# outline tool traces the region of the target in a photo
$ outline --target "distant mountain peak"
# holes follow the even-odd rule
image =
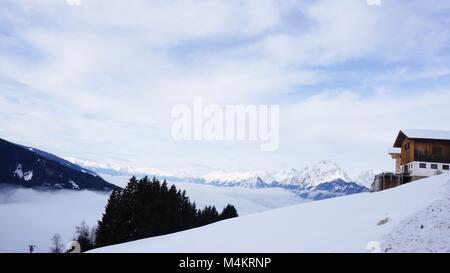
[[[328,182],[340,179],[347,182],[351,181],[348,175],[334,162],[327,160],[323,160],[310,167],[306,167],[300,170],[293,168],[285,170],[274,171],[274,172],[250,170],[246,171],[233,171],[227,172],[222,170],[210,173],[202,177],[207,183],[221,185],[236,186],[236,185],[253,187],[257,185],[257,180],[258,178],[268,184],[291,185],[303,185],[316,186],[322,183]]]
[[[152,175],[160,177],[171,177],[176,175],[170,172],[162,170],[156,168],[142,167],[134,167],[126,166],[126,167],[115,164],[106,163],[102,163],[86,160],[79,159],[72,157],[66,157],[65,159],[70,162],[79,165],[92,171],[114,175]]]
[[[374,181],[375,176],[383,172],[382,170],[376,169],[367,169],[369,170],[362,171],[359,175],[355,177],[354,181],[364,186],[369,189],[370,189],[372,184]]]

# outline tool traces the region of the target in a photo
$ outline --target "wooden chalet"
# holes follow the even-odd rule
[[[450,131],[424,130],[401,130],[398,134],[392,149],[389,153],[396,162],[396,173],[383,173],[376,176],[372,187],[372,191],[378,191],[391,188],[406,183],[427,177],[442,174],[450,171]]]

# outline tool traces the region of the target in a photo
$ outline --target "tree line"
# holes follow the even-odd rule
[[[219,213],[215,206],[207,206],[202,209],[197,208],[195,202],[191,202],[185,191],[180,191],[173,185],[169,187],[166,181],[161,182],[154,177],[152,181],[147,177],[139,179],[133,176],[124,189],[114,190],[109,197],[104,213],[95,230],[90,230],[83,222],[77,229],[75,240],[80,243],[82,252],[95,248],[137,240],[181,231],[206,225],[238,216],[236,208],[232,205],[228,205]]]

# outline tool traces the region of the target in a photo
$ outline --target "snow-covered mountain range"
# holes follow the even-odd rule
[[[143,168],[127,167],[111,164],[107,164],[73,158],[61,158],[50,153],[33,148],[3,141],[4,153],[4,163],[3,180],[30,187],[40,187],[80,189],[101,188],[113,189],[115,186],[105,181],[101,176],[109,178],[120,177],[143,176],[156,177],[161,180],[166,180],[170,182],[186,182],[226,187],[265,188],[283,188],[294,192],[303,198],[317,200],[367,191],[373,179],[373,175],[378,172],[373,170],[363,173],[358,180],[351,179],[336,163],[324,160],[312,166],[301,169],[293,169],[274,171],[260,171],[256,170],[242,171],[216,171],[200,176],[194,176],[179,172],[171,172],[153,168]],[[20,158],[11,154],[20,151]],[[97,180],[96,184],[89,180]]]
[[[353,182],[346,173],[333,162],[324,160],[313,166],[298,170],[297,169],[283,170],[273,172],[261,171],[230,172],[220,171],[211,173],[203,176],[205,183],[223,186],[238,186],[253,187],[255,188],[263,186],[277,186],[289,188],[300,185],[317,186],[323,183],[334,181],[339,179],[348,182]]]
[[[74,164],[78,165],[95,172],[116,176],[135,175],[150,175],[160,177],[171,177],[175,175],[170,172],[154,168],[138,168],[126,166],[126,167],[114,164],[101,163],[87,160],[83,160],[71,157],[67,157],[66,160]]]
[[[70,158],[66,159],[76,164],[100,174],[105,174],[115,176],[153,176],[173,182],[187,182],[227,187],[266,188],[284,188],[295,192],[304,198],[317,200],[367,191],[370,186],[370,172],[366,172],[361,177],[365,179],[360,182],[351,178],[334,162],[323,160],[312,166],[301,169],[294,169],[274,171],[262,171],[258,170],[238,171],[226,171],[222,170],[209,173],[202,176],[190,176],[186,174],[177,174],[153,168],[134,168],[98,163]]]
[[[155,177],[161,180],[165,180],[173,182],[187,182],[200,183],[204,181],[201,178],[187,174],[183,172],[174,172],[163,170],[157,168],[145,167],[140,167],[122,166],[117,164],[103,163],[92,161],[79,159],[71,157],[65,157],[64,159],[74,164],[81,166],[98,174],[103,176],[118,177],[129,177],[134,176],[141,177],[146,176],[151,177]]]
[[[334,162],[324,160],[312,166],[301,169],[293,169],[270,172],[264,171],[251,171],[235,172],[217,171],[203,176],[204,183],[219,186],[236,186],[254,188],[280,187],[294,191],[304,198],[318,200],[367,191],[369,189],[364,186],[355,182]]]

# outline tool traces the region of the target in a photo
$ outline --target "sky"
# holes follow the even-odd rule
[[[225,1],[163,0],[159,1],[139,0],[122,1],[116,0],[1,0],[0,14],[0,138],[43,149],[61,156],[136,167],[148,167],[199,174],[220,169],[230,170],[257,169],[273,170],[305,167],[323,159],[334,161],[351,175],[370,168],[393,170],[394,164],[387,153],[400,129],[411,128],[450,130],[450,1],[420,1],[382,0],[379,5],[368,5],[367,0],[311,1],[229,0]],[[257,142],[197,141],[177,141],[171,136],[172,110],[177,105],[192,105],[195,98],[202,98],[205,103],[221,105],[234,104],[280,105],[280,140],[278,150],[262,152]]]

